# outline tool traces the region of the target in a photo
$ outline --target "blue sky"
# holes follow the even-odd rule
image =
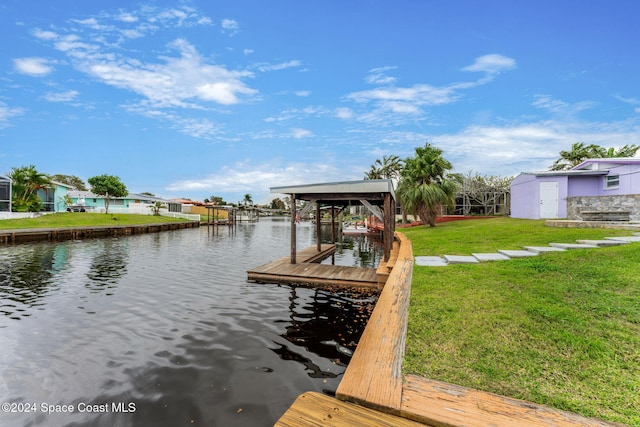
[[[33,164],[43,173],[76,175],[83,179],[105,173],[119,176],[131,192],[150,192],[163,197],[185,197],[201,200],[214,194],[236,203],[248,192],[257,203],[271,201],[270,186],[362,179],[372,163],[385,155],[409,156],[427,141],[440,148],[458,173],[510,176],[526,171],[547,169],[562,151],[578,141],[610,147],[640,143],[640,25],[640,2],[633,0],[495,1],[313,0],[145,1],[0,1],[0,175],[9,172],[12,167]]]

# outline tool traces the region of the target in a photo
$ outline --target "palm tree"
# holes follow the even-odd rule
[[[381,159],[377,159],[371,167],[369,171],[365,173],[365,180],[378,179],[388,179],[395,180],[399,179],[403,166],[403,161],[396,155],[385,156]]]
[[[405,160],[397,192],[407,210],[418,215],[424,223],[428,223],[431,227],[435,226],[435,220],[439,213],[442,206],[453,207],[458,186],[456,176],[447,174],[452,167],[451,163],[442,156],[443,151],[428,143],[423,147],[415,148],[415,157],[409,158]]]
[[[610,149],[604,151],[603,155],[600,157],[607,158],[615,158],[630,157],[634,157],[639,149],[640,151],[640,146],[634,145],[628,145],[628,144],[616,149],[614,147],[608,148]]]
[[[586,145],[581,142],[573,143],[570,151],[560,151],[560,156],[549,169],[556,171],[561,170],[569,170],[586,160],[592,158],[608,158],[631,157],[635,156],[640,147],[635,145],[625,145],[617,149],[613,147],[608,149],[594,144]]]
[[[41,201],[37,194],[38,190],[43,189],[47,192],[53,186],[48,175],[38,172],[34,165],[24,166],[18,168],[14,167],[8,177],[12,180],[13,193],[12,198],[12,205],[16,211],[27,211],[36,212],[40,210]]]
[[[391,179],[392,188],[395,190],[395,183],[399,180],[401,172],[403,168],[403,161],[398,156],[394,155],[387,156],[385,155],[382,160],[378,159],[371,165],[371,169],[365,175],[365,180],[380,179]],[[406,214],[401,201],[400,204],[402,215],[402,222],[406,224]]]
[[[395,180],[399,179],[401,172],[403,168],[403,163],[398,156],[394,155],[388,156],[383,156],[383,160],[377,159],[374,165],[377,165],[380,171],[382,178],[388,179]]]
[[[243,201],[245,206],[248,205],[253,205],[253,203],[252,196],[249,194],[245,194],[244,197]]]
[[[369,180],[382,179],[382,173],[380,169],[375,166],[375,164],[374,163],[369,171],[365,173],[364,180]]]
[[[559,152],[560,156],[553,164],[550,169],[555,171],[571,169],[586,159],[594,157],[599,157],[598,152],[599,146],[592,144],[587,146],[582,142],[573,143],[570,151],[563,150]]]

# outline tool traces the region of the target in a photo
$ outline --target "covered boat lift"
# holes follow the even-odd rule
[[[393,243],[395,228],[395,196],[391,180],[385,179],[378,180],[366,180],[273,187],[269,190],[273,193],[277,193],[289,195],[291,199],[291,264],[296,264],[297,260],[296,235],[296,225],[302,213],[297,210],[296,201],[303,200],[309,202],[303,211],[314,205],[316,209],[317,245],[317,251],[322,252],[322,246],[320,240],[320,211],[323,206],[338,207],[345,207],[350,205],[361,204],[365,206],[380,220],[384,222],[383,237],[384,261],[389,259]],[[332,214],[335,209],[331,209]]]

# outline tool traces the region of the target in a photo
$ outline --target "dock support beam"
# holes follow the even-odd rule
[[[390,193],[385,193],[384,198],[384,213],[383,217],[384,221],[383,242],[384,254],[384,262],[389,260],[394,238],[395,228],[395,203],[393,198]]]
[[[296,264],[296,195],[291,193],[291,256],[291,264]]]
[[[321,213],[320,204],[318,201],[316,204],[316,225],[317,251],[320,252],[321,250]]]

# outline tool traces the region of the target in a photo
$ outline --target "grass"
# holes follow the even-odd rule
[[[404,372],[535,402],[605,420],[640,426],[640,276],[637,268],[640,264],[640,242],[617,247],[549,253],[535,257],[477,264],[414,268]],[[504,249],[520,249],[525,245],[545,245],[551,242],[572,242],[579,238],[597,239],[614,235],[629,235],[630,231],[595,229],[566,229],[546,227],[543,222],[504,218],[445,223],[433,228],[424,227],[402,230],[412,242],[415,255],[469,254]]]
[[[86,213],[65,213],[67,212],[43,215],[35,218],[0,220],[0,229],[4,230],[9,229],[50,228],[67,228],[91,226],[137,225],[170,222],[184,222],[185,220],[160,216],[131,214],[112,214]]]

